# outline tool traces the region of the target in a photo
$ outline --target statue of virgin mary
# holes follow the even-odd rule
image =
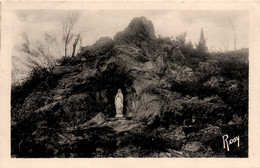
[[[115,97],[115,102],[116,112],[116,116],[114,117],[119,118],[123,117],[123,95],[121,89],[118,89],[117,95]]]

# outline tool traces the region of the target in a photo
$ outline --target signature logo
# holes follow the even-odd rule
[[[240,145],[240,138],[241,137],[237,136],[231,139],[228,138],[230,137],[226,134],[222,136],[223,142],[223,149],[227,149],[228,152],[229,150],[229,145],[234,144],[232,143],[237,143],[238,148]]]

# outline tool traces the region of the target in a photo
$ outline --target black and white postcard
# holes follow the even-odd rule
[[[259,53],[259,4],[255,2],[137,2],[57,2],[40,2],[6,1],[1,4],[1,88],[1,124],[3,129],[0,133],[1,141],[1,167],[64,167],[108,167],[170,167],[174,166],[189,167],[259,167],[258,145],[259,139],[259,118],[258,109],[260,76],[258,71]]]

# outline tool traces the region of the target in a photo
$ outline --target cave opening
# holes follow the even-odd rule
[[[116,113],[115,106],[115,97],[117,93],[118,89],[121,89],[124,97],[123,106],[123,112],[124,116],[128,114],[131,110],[132,100],[132,96],[134,95],[135,89],[132,87],[133,83],[133,78],[125,69],[125,68],[115,63],[110,63],[105,71],[101,73],[96,81],[92,86],[96,88],[93,90],[95,93],[95,101],[97,105],[98,105],[97,110],[101,111],[108,117],[115,117]]]

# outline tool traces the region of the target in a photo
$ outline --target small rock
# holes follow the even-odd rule
[[[159,155],[159,157],[170,157],[171,155],[172,154],[168,153],[167,154],[164,152],[160,152]]]
[[[83,57],[82,59],[81,57],[81,61],[85,62],[86,60],[87,62],[87,59]]]
[[[148,157],[158,158],[159,156],[159,154],[155,152],[149,155],[151,156]]]
[[[218,137],[222,135],[220,128],[217,126],[210,126],[206,128],[200,131],[200,132],[202,135],[201,140],[203,141],[201,142],[206,142],[213,141]]]
[[[100,125],[105,122],[105,115],[104,114],[100,112],[100,114],[99,112],[98,114],[86,123],[90,124]]]
[[[169,157],[171,157],[171,153],[167,152],[164,153]]]
[[[172,133],[173,137],[177,140],[181,140],[186,138],[185,134],[182,127],[179,127],[175,129]]]
[[[167,149],[167,150],[171,155],[171,157],[187,157],[183,152],[174,150],[175,149]]]
[[[135,146],[129,145],[131,146],[126,146],[122,148],[117,149],[114,154],[116,158],[117,157],[140,157],[137,149]]]
[[[183,148],[183,150],[185,150],[191,152],[195,152],[199,151],[199,149],[203,147],[202,143],[197,141],[193,142],[190,142],[186,144]]]
[[[51,111],[56,108],[58,107],[59,103],[57,102],[53,102],[49,104],[48,104],[37,110],[37,112],[46,111]]]
[[[232,120],[230,121],[229,121],[228,125],[239,124],[242,122],[242,118],[237,114],[235,113],[233,116]]]

